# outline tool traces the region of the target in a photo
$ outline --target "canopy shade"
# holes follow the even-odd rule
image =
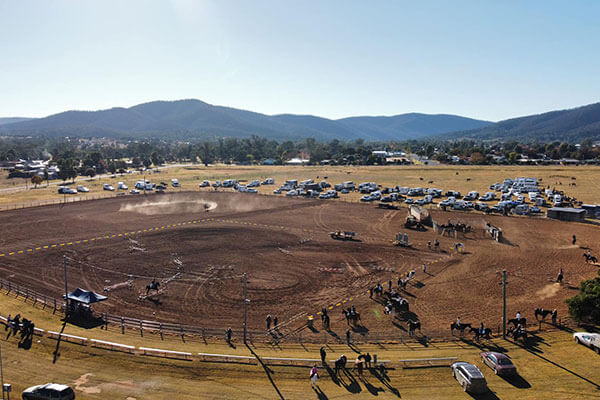
[[[97,302],[106,300],[108,297],[96,293],[91,291],[84,290],[78,287],[76,290],[68,294],[68,299],[74,301],[86,304],[91,304]]]

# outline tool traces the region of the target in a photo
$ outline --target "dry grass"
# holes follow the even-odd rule
[[[484,193],[491,183],[500,182],[505,178],[514,178],[520,176],[534,176],[542,179],[543,184],[556,188],[587,203],[596,203],[600,198],[600,168],[593,166],[566,167],[556,166],[466,166],[354,167],[326,166],[320,167],[254,166],[213,166],[206,168],[201,165],[163,169],[159,174],[155,173],[145,176],[154,182],[170,182],[170,178],[179,178],[183,188],[169,190],[195,190],[204,178],[211,181],[232,178],[244,181],[269,177],[275,178],[277,185],[261,187],[259,191],[269,193],[286,179],[327,179],[331,184],[351,180],[355,182],[373,181],[386,186],[398,185],[407,186],[436,187],[444,190],[455,189],[465,194],[472,189]],[[0,204],[31,202],[53,199],[61,200],[63,196],[57,194],[56,186],[45,187],[44,184],[38,188],[18,191],[0,192]],[[99,179],[84,183],[90,190],[89,195],[106,195],[111,194],[101,189],[104,182],[116,185],[117,181],[124,181],[131,189],[141,177],[138,173],[110,178]],[[24,184],[23,178],[15,181],[4,179],[0,174],[0,188]],[[358,194],[354,193],[344,197],[351,200],[358,200]],[[570,186],[573,182],[577,186]]]
[[[168,360],[151,357],[134,356],[61,342],[56,360],[54,354],[57,348],[56,340],[41,338],[30,350],[18,349],[15,338],[2,341],[5,382],[13,384],[15,399],[26,386],[51,381],[67,383],[77,387],[77,399],[230,399],[234,398],[265,399],[279,398],[274,386],[287,399],[363,398],[444,399],[459,399],[468,398],[451,376],[449,368],[395,369],[389,371],[389,381],[383,382],[374,374],[366,372],[362,380],[353,371],[354,381],[347,377],[342,385],[336,385],[324,369],[320,370],[320,386],[323,392],[320,397],[309,387],[307,367],[270,366],[272,383],[261,365],[226,364]],[[479,348],[467,342],[434,343],[426,347],[417,344],[405,345],[362,345],[359,350],[378,354],[379,359],[396,359],[454,356],[480,365],[493,392],[481,399],[574,399],[599,397],[600,371],[593,366],[597,356],[590,350],[574,344],[569,333],[557,331],[540,335],[534,346],[527,350],[509,341],[495,340],[485,344],[503,348],[513,359],[519,369],[522,379],[512,383],[496,376],[478,360]],[[210,352],[234,352],[219,344],[194,342],[182,343],[180,339],[170,338],[159,344],[160,339],[95,330],[84,332],[79,328],[67,326],[65,332],[148,346]],[[0,297],[1,314],[18,311],[35,321],[41,328],[58,330],[61,325],[59,317],[3,293]],[[261,356],[274,355],[285,357],[318,357],[318,345],[283,344],[280,349],[262,345],[253,350]],[[327,349],[332,358],[344,353],[351,358],[355,355],[347,346],[333,345]],[[244,346],[238,346],[236,353],[251,354]]]

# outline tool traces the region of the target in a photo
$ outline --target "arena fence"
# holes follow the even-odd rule
[[[96,314],[102,321],[101,329],[115,330],[123,334],[137,333],[143,338],[145,334],[158,335],[163,339],[167,336],[172,338],[179,336],[184,343],[188,340],[216,341],[225,340],[225,329],[214,328],[155,321],[151,321],[104,313]],[[313,344],[347,344],[346,334],[339,335],[334,332],[320,331],[316,329],[311,330],[304,325],[288,333],[273,329],[269,332],[259,331],[247,331],[247,340],[252,346],[253,342],[272,344],[284,343]],[[400,330],[396,333],[366,332],[350,332],[350,344],[374,344],[392,343],[407,344],[458,341],[462,339],[472,339],[472,335],[466,333],[462,336],[456,331],[454,337],[449,334],[430,333],[424,330],[411,337],[407,331]],[[64,312],[65,305],[63,299],[58,299],[41,294],[26,287],[0,278],[0,289],[8,295],[12,295],[23,298],[25,302],[42,308],[55,314]],[[80,344],[84,342],[92,346],[112,349],[116,349],[120,344],[61,334],[64,340]],[[556,327],[548,323],[533,322],[528,324],[529,328],[539,329],[543,326],[550,329],[563,326],[575,326],[574,322],[569,319],[559,321]],[[243,338],[243,332],[240,328],[232,331],[232,342],[242,343]],[[492,336],[496,337],[501,336],[501,325],[494,326]],[[56,332],[47,332],[47,336],[52,337],[60,334]],[[132,353],[133,348],[124,348]],[[148,355],[153,352],[148,348]]]

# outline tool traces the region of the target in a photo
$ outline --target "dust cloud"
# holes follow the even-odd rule
[[[174,200],[152,201],[146,201],[136,204],[123,204],[119,210],[121,212],[134,212],[145,215],[173,214],[182,213],[196,213],[214,210],[219,205],[215,202],[201,199],[193,200]]]

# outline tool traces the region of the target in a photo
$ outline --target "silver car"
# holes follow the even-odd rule
[[[488,391],[487,382],[479,369],[474,365],[464,362],[456,362],[451,365],[454,378],[460,383],[464,391],[476,394],[484,393]]]

